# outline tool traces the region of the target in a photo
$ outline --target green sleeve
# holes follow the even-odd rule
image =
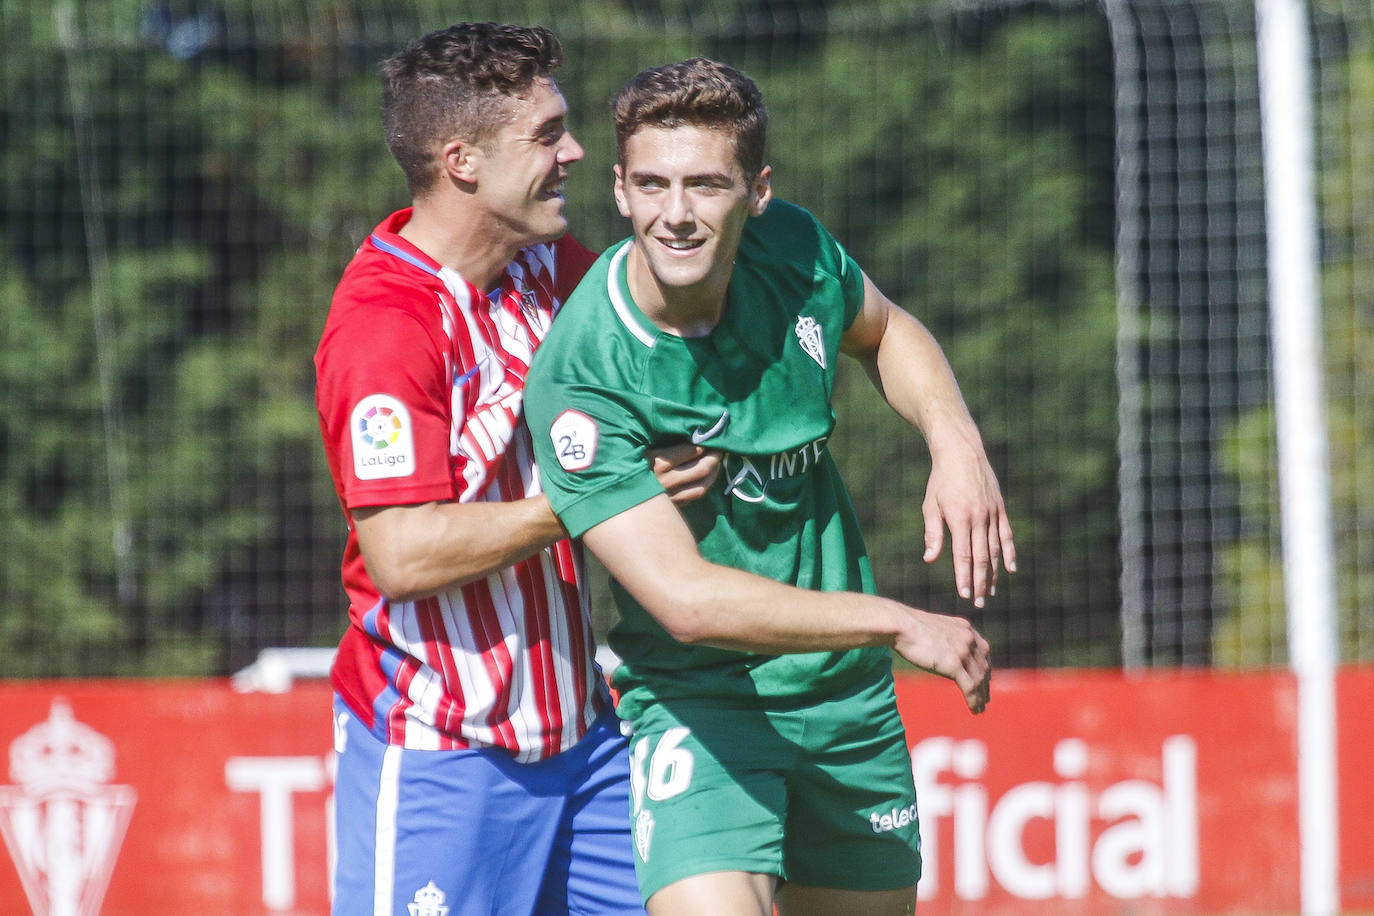
[[[615,390],[584,383],[542,382],[536,377],[531,378],[538,390],[527,391],[526,412],[544,490],[552,508],[571,536],[578,537],[594,526],[664,491],[644,454],[649,435],[641,415],[629,399]]]
[[[821,250],[829,271],[834,275],[840,287],[844,301],[844,311],[843,328],[848,329],[858,315],[862,306],[864,293],[863,274],[859,265],[848,253],[844,247],[817,221],[816,225],[822,240]]]
[[[858,315],[863,302],[863,274],[859,265],[816,217],[807,210],[784,200],[775,199],[762,216],[748,223],[746,230],[757,247],[774,258],[791,264],[815,277],[819,289],[837,290],[843,306],[841,327],[847,329]]]

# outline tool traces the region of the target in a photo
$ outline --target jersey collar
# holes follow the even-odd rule
[[[374,229],[370,237],[371,244],[380,251],[397,258],[425,272],[437,277],[441,274],[441,265],[401,236],[399,232],[408,222],[413,212],[413,208],[405,208],[392,214]]]
[[[642,312],[634,303],[629,291],[625,264],[627,256],[633,244],[633,239],[625,241],[612,255],[607,274],[607,295],[618,317],[627,330],[647,347],[653,347],[661,331]]]

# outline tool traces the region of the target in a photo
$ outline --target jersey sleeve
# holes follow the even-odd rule
[[[317,399],[324,444],[339,481],[341,499],[348,508],[411,504],[456,498],[449,460],[449,409],[443,346],[416,316],[402,309],[381,307],[353,311],[350,317],[330,328],[317,356]]]
[[[854,322],[862,308],[864,293],[863,273],[860,267],[848,254],[839,243],[835,242],[843,265],[839,279],[844,292],[845,310],[843,327],[847,329]]]
[[[864,278],[860,266],[816,217],[808,211],[788,201],[775,198],[762,216],[747,222],[745,232],[751,247],[771,269],[802,278],[811,286],[810,294],[813,300],[823,298],[827,303],[827,312],[840,319],[839,330],[848,329],[861,311],[864,294]],[[824,322],[831,326],[831,318]]]
[[[813,218],[820,241],[820,251],[821,269],[834,276],[842,294],[844,303],[843,328],[848,329],[858,315],[862,307],[864,294],[863,272],[858,264],[849,254],[842,244],[831,235],[820,222]]]
[[[553,509],[571,536],[578,537],[594,526],[664,491],[644,454],[649,438],[644,420],[633,399],[613,389],[586,381],[558,382],[540,374],[537,360],[527,388],[526,411],[545,493]]]

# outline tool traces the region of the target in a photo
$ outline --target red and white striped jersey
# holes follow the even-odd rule
[[[333,686],[352,710],[381,740],[413,749],[503,748],[520,761],[537,761],[564,750],[581,738],[607,699],[597,666],[580,549],[566,540],[487,578],[433,597],[404,603],[387,601],[369,578],[352,525],[353,509],[441,501],[510,501],[542,491],[523,414],[524,377],[533,351],[547,331],[555,311],[594,257],[571,238],[523,249],[507,269],[499,289],[485,294],[396,235],[410,217],[409,208],[386,219],[361,246],[338,284],[316,356],[317,407],[329,467],[349,525],[341,574],[350,601],[349,622],[332,670]]]

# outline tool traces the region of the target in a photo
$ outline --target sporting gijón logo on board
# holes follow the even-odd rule
[[[114,772],[114,742],[75,719],[70,705],[60,697],[53,700],[48,718],[15,739],[10,748],[10,785],[0,785],[0,829],[32,909],[37,916],[98,916],[136,800],[133,786],[109,784]]]

